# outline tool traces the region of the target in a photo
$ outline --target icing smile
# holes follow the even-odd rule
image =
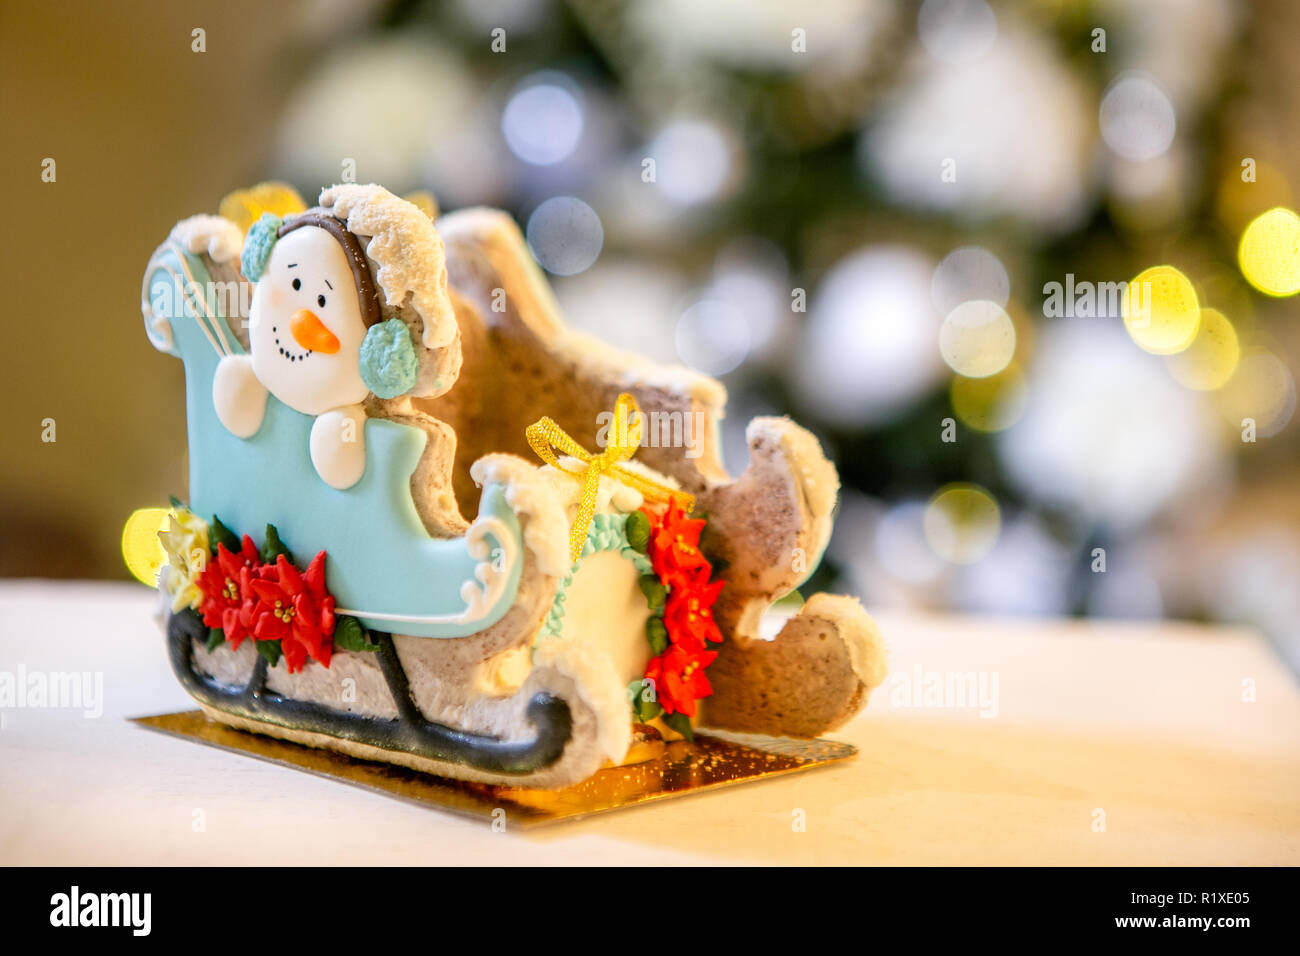
[[[287,349],[281,341],[278,334],[278,326],[273,326],[272,331],[275,336],[274,340],[280,355],[290,362],[296,362],[300,360],[304,360],[313,353],[311,349],[307,349],[301,352],[295,354],[291,349]]]

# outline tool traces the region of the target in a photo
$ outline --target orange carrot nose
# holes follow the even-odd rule
[[[290,327],[293,337],[298,344],[305,349],[326,354],[333,354],[339,351],[340,343],[336,336],[328,329],[314,313],[306,309],[299,309],[291,316]]]

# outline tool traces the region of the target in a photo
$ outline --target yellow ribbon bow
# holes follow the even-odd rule
[[[620,466],[619,462],[630,460],[641,442],[642,418],[638,405],[632,395],[624,393],[618,396],[604,451],[597,455],[590,453],[549,417],[543,417],[527,427],[525,433],[530,446],[542,461],[580,481],[583,487],[580,504],[570,531],[571,560],[577,562],[594,517],[600,477],[605,475],[639,491],[648,499],[661,501],[676,500],[688,514],[694,507],[694,496],[665,486]],[[582,461],[586,467],[571,470],[560,463],[555,451]]]

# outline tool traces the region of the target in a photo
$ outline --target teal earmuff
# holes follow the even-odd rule
[[[373,326],[368,330],[360,348],[359,370],[362,379],[371,392],[381,399],[393,398],[410,390],[416,384],[418,361],[409,329],[400,318],[392,318]]]
[[[243,244],[240,260],[241,271],[247,280],[254,283],[259,281],[264,272],[283,220],[271,213],[265,211],[255,224],[251,226]]]

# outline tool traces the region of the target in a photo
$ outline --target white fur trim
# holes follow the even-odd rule
[[[570,566],[568,547],[569,525],[564,508],[547,478],[535,466],[516,456],[498,453],[483,456],[472,464],[470,474],[477,485],[496,484],[504,485],[507,504],[522,519],[524,543],[533,553],[541,573],[556,576],[566,573]]]
[[[540,642],[534,652],[534,670],[529,682],[535,688],[544,689],[553,682],[545,679],[548,671],[560,674],[570,679],[576,689],[587,701],[596,715],[597,725],[594,746],[600,758],[618,764],[624,759],[631,744],[631,716],[625,688],[618,679],[604,654],[593,655],[589,646],[572,639],[555,639]]]
[[[429,349],[446,348],[457,339],[458,327],[449,295],[443,243],[431,220],[417,207],[397,197],[378,185],[343,184],[323,189],[318,200],[322,208],[346,222],[348,230],[369,240],[365,247],[366,254],[380,266],[374,279],[384,293],[387,304],[392,307],[402,306],[408,294],[423,323],[423,345]]]
[[[243,235],[234,223],[222,217],[210,215],[196,215],[180,221],[172,229],[170,237],[181,244],[186,251],[192,254],[206,254],[214,261],[220,263],[238,259],[242,247]]]

